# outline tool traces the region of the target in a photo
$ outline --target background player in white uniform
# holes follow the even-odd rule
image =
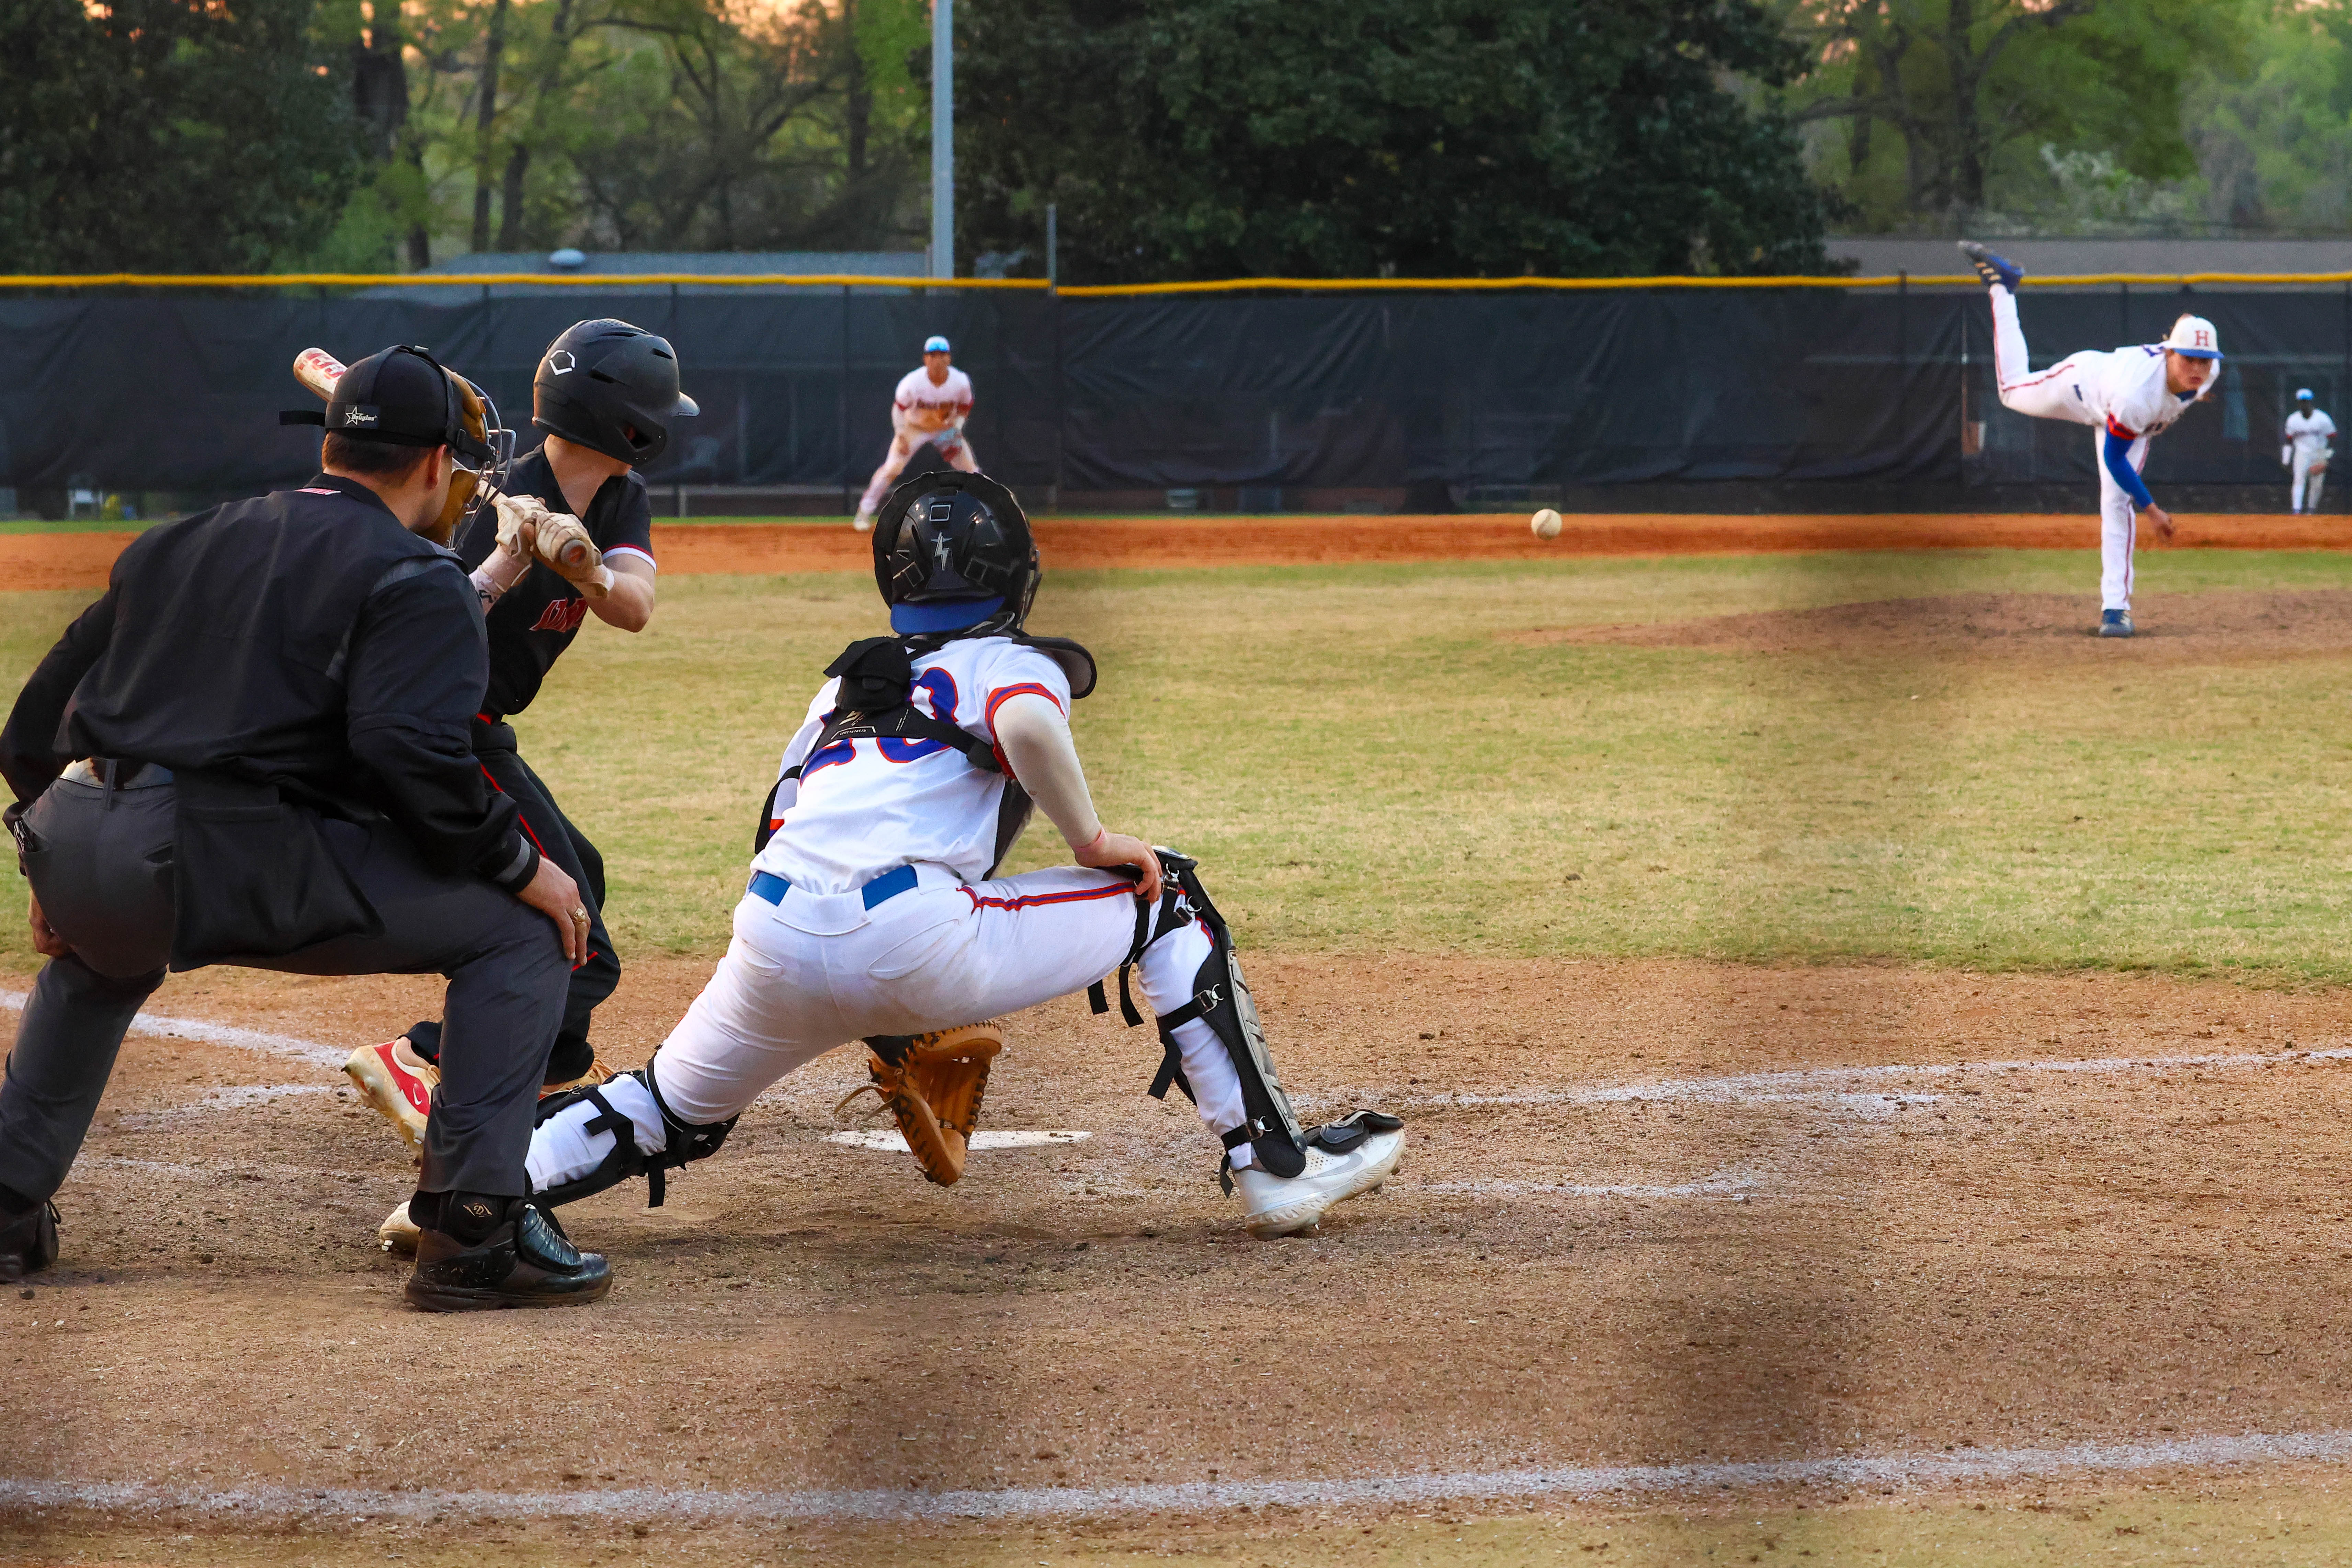
[[[2295,392],[2296,406],[2283,424],[2282,466],[2291,466],[2291,511],[2297,513],[2318,512],[2326,461],[2332,455],[2330,438],[2336,433],[2331,418],[2316,407],[2314,392],[2305,387]]]
[[[1067,725],[1069,704],[1094,687],[1094,660],[1078,645],[1021,631],[1039,574],[1027,524],[1010,491],[982,477],[943,472],[910,481],[890,496],[875,535],[876,570],[896,635],[856,642],[833,665],[783,756],[728,952],[707,986],[646,1068],[544,1102],[528,1167],[540,1201],[554,1205],[709,1153],[760,1090],[823,1053],[861,1037],[876,1045],[1019,1010],[1094,985],[1130,964],[1167,1053],[1152,1092],[1182,1087],[1224,1147],[1252,1234],[1272,1237],[1313,1227],[1328,1205],[1383,1182],[1402,1149],[1401,1122],[1366,1110],[1309,1131],[1299,1128],[1272,1065],[1226,929],[1188,859],[1108,828],[1097,819]],[[1068,842],[1075,867],[993,878],[1034,801]]]
[[[2102,605],[2099,636],[2129,637],[2133,633],[2130,605],[2138,514],[2144,513],[2165,539],[2174,532],[2170,516],[2155,503],[2141,478],[2150,437],[2168,427],[2218,382],[2221,356],[2213,325],[2200,317],[2183,315],[2163,343],[2075,353],[2042,373],[2032,373],[2013,294],[2022,270],[1978,244],[1962,240],[1959,247],[1990,287],[1997,384],[2003,405],[2023,414],[2092,426],[2101,485]]]
[[[860,532],[871,529],[877,507],[916,451],[926,443],[936,445],[941,457],[957,469],[976,474],[981,468],[962,429],[974,403],[971,384],[964,372],[952,368],[949,339],[935,334],[924,343],[924,366],[903,376],[896,391],[892,412],[894,437],[883,462],[875,472],[859,504],[854,525]]]

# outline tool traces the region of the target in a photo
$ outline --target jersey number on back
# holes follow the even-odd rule
[[[932,668],[916,679],[910,697],[919,695],[928,699],[931,718],[952,724],[958,702],[958,691],[952,677],[943,668]],[[950,749],[944,742],[884,737],[877,742],[882,756],[896,763],[906,763]],[[855,740],[845,738],[823,749],[810,758],[800,774],[803,781],[823,767],[851,761],[855,754]]]

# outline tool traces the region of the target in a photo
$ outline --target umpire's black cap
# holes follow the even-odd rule
[[[477,468],[493,456],[485,439],[467,429],[464,405],[453,377],[424,347],[404,345],[391,347],[353,363],[337,382],[323,416],[303,410],[281,416],[281,423],[322,423],[330,435],[414,447],[450,446],[463,467]]]

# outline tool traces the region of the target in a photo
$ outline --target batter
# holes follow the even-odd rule
[[[2163,539],[2175,532],[2171,516],[2156,504],[2142,478],[2150,437],[2168,427],[2217,384],[2221,355],[2213,324],[2199,316],[2182,315],[2162,343],[2075,353],[2042,373],[2032,374],[2014,295],[2022,270],[1981,245],[1962,240],[1958,246],[1990,288],[1997,384],[2003,406],[2026,415],[2092,426],[2099,473],[2102,554],[2100,637],[2128,637],[2134,634],[2130,605],[2138,519],[2143,513]]]

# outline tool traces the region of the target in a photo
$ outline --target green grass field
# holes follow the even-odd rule
[[[2092,615],[2089,555],[1985,552],[1061,574],[1049,579],[1033,627],[1080,637],[1102,657],[1103,691],[1078,708],[1077,733],[1106,819],[1202,856],[1223,904],[1254,946],[1324,951],[1615,955],[1684,953],[1761,962],[1873,957],[1995,967],[2091,966],[2234,973],[2269,984],[2350,978],[2351,737],[2344,729],[2342,658],[2183,665],[2133,657],[2005,667],[1995,655],[1944,665],[1860,646],[1830,657],[1519,643],[1504,635],[1534,627],[1663,620],[1960,591],[2074,592]],[[868,578],[836,576],[667,579],[654,628],[632,638],[593,622],[519,728],[526,753],[607,856],[614,932],[626,952],[715,952],[722,946],[758,801],[829,657],[882,623]],[[2352,556],[2203,552],[2145,557],[2141,594],[2352,585]],[[0,594],[0,683],[12,689],[88,594]],[[29,958],[10,881],[0,956]],[[1016,863],[1048,864],[1059,842],[1041,823]]]

